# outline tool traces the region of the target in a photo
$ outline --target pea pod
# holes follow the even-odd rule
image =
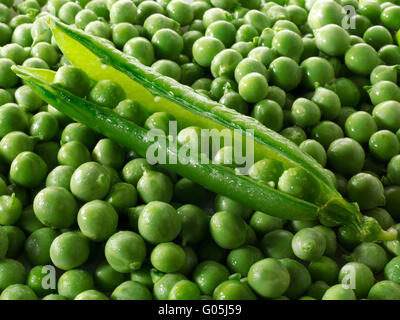
[[[69,61],[85,71],[96,80],[109,79],[118,83],[126,90],[128,97],[138,102],[149,112],[166,111],[175,116],[181,126],[197,125],[202,128],[217,129],[241,130],[243,139],[253,139],[255,148],[255,160],[270,158],[278,160],[287,168],[294,167],[301,167],[313,176],[320,186],[320,196],[312,203],[295,198],[266,185],[262,185],[247,177],[236,175],[233,170],[219,165],[202,163],[200,157],[188,163],[167,164],[171,169],[211,190],[245,203],[251,207],[285,219],[309,220],[318,217],[325,221],[351,225],[357,230],[361,239],[370,240],[388,240],[396,238],[396,234],[383,231],[374,219],[363,216],[356,205],[346,202],[336,190],[327,173],[315,160],[300,151],[298,147],[278,134],[266,128],[254,119],[240,114],[195,93],[192,89],[156,73],[115,49],[106,42],[95,38],[63,24],[54,18],[49,18],[50,25],[58,45]],[[51,78],[49,71],[37,71],[25,68],[13,68],[45,100],[75,120],[81,122],[132,149],[143,156],[150,142],[146,140],[146,130],[124,120],[113,113],[74,96],[50,84]],[[255,134],[249,137],[243,132],[251,128]],[[173,154],[177,151],[167,146],[167,154]]]

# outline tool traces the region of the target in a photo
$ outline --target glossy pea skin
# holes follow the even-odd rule
[[[294,236],[292,242],[292,248],[295,255],[299,258],[306,261],[314,260],[320,258],[324,253],[326,249],[326,241],[324,237],[321,233],[316,230],[312,228],[304,228],[297,232]]]
[[[232,49],[224,49],[216,55],[213,59],[211,63],[211,72],[215,78],[222,76],[232,77],[237,66],[243,59],[240,53]]]
[[[374,107],[372,114],[373,117],[376,122],[379,129],[386,129],[395,132],[400,128],[400,103],[393,100],[382,102]]]
[[[283,113],[282,109],[278,103],[272,100],[267,99],[257,102],[253,109],[252,113],[252,117],[253,117],[259,121],[267,127],[275,131],[281,131],[283,124]]]
[[[137,186],[137,190],[140,196],[144,202],[149,203],[153,201],[160,201],[169,202],[172,198],[173,186],[171,181],[168,176],[160,172],[154,171],[144,171],[142,177],[138,181]]]
[[[168,242],[164,243],[160,243],[152,250],[150,258],[153,266],[160,271],[167,273],[176,272],[180,270],[184,264],[186,259],[186,254],[182,247],[172,242]]]
[[[315,3],[311,8],[307,8],[310,10],[308,16],[308,23],[312,29],[318,29],[328,24],[334,24],[341,25],[342,17],[343,19],[344,13],[340,5],[334,1],[328,0],[330,1],[326,1]]]
[[[229,272],[227,268],[221,264],[214,261],[205,261],[199,264],[198,264],[193,274],[193,280],[198,286],[202,294],[211,295],[216,287],[221,283],[228,280]]]
[[[280,134],[293,142],[298,145],[299,145],[308,138],[305,132],[301,127],[295,126],[289,126],[281,131]]]
[[[0,229],[0,257],[3,258],[4,258],[8,250],[9,242],[8,236],[6,231],[2,226]]]
[[[317,141],[312,139],[308,139],[304,141],[299,145],[299,146],[302,151],[308,154],[314,158],[316,160],[323,166],[325,166],[327,159],[326,153],[324,147]]]
[[[80,97],[84,97],[89,92],[90,86],[90,80],[88,76],[80,69],[73,66],[63,66],[57,70],[53,83],[79,96]]]
[[[77,210],[77,202],[69,191],[61,187],[52,186],[42,189],[35,197],[33,203],[33,208],[36,216],[40,222],[47,226],[55,228],[69,228],[75,221]]]
[[[223,248],[228,249],[234,249],[239,247],[244,244],[246,235],[246,225],[243,219],[237,214],[224,211],[216,212],[211,218],[210,223],[210,232],[212,237],[217,244]]]
[[[181,70],[179,66],[176,62],[169,60],[165,59],[161,59],[161,60],[156,61],[152,66],[153,69],[161,74],[165,76],[167,76],[176,80],[179,81],[179,80],[181,76]]]
[[[173,30],[169,29],[159,29],[153,36],[151,41],[155,50],[156,55],[158,58],[176,60],[183,49],[184,45],[183,39],[178,33]]]
[[[400,284],[399,265],[399,257],[395,257],[389,261],[386,265],[384,269],[384,276],[386,280],[389,280],[394,282],[398,284]]]
[[[110,80],[100,80],[92,87],[90,91],[88,96],[88,100],[108,108],[114,108],[118,103],[126,98],[126,94],[121,86],[114,82]]]
[[[239,85],[239,93],[246,102],[251,102],[255,103],[265,98],[268,92],[268,83],[265,77],[258,73],[254,72],[246,75],[240,80]]]
[[[4,137],[8,133],[14,131],[26,131],[28,125],[28,121],[25,113],[19,108],[13,104],[6,104],[1,107],[0,112],[0,137]]]
[[[400,148],[400,143],[396,136],[393,132],[386,130],[379,130],[370,137],[369,144],[369,149],[372,155],[377,159],[383,162],[387,162],[394,156],[397,154]]]
[[[368,91],[371,101],[375,106],[383,102],[391,100],[399,101],[400,99],[400,88],[394,83],[390,81],[383,80],[378,82],[371,87]]]
[[[92,159],[105,166],[109,166],[115,169],[120,169],[123,165],[125,158],[125,150],[118,144],[112,140],[106,138],[98,141],[92,152]]]
[[[108,262],[112,268],[119,272],[124,273],[128,273],[140,269],[145,257],[146,253],[146,249],[144,241],[142,237],[138,234],[134,232],[130,231],[121,231],[116,233],[108,239],[105,248],[105,255]]]
[[[24,245],[25,253],[27,257],[29,262],[33,265],[45,265],[51,263],[50,252],[49,254],[50,247],[55,238],[58,236],[58,232],[50,228],[44,227],[46,228],[41,228],[33,232],[26,240]]]
[[[337,241],[335,232],[330,228],[326,227],[322,225],[318,225],[313,227],[313,228],[319,232],[324,236],[326,244],[326,247],[324,255],[329,256],[327,257],[332,257],[335,255],[337,247]]]
[[[8,163],[12,163],[16,156],[22,152],[27,151],[33,151],[35,144],[37,140],[20,131],[14,131],[9,133],[2,138],[0,142],[0,153],[2,160]]]
[[[328,289],[325,293],[322,298],[322,300],[356,300],[356,296],[353,290],[348,288],[344,288],[341,284],[336,284]]]
[[[91,160],[90,153],[85,145],[78,141],[70,141],[61,146],[58,152],[57,157],[58,162],[62,165],[68,165],[74,167],[78,167],[83,164]]]
[[[399,300],[400,298],[400,285],[392,281],[388,280],[382,280],[382,281],[376,283],[370,290],[368,294],[368,299],[371,300]]]
[[[380,180],[372,175],[365,173],[359,173],[351,178],[348,182],[347,187],[347,194],[350,200],[354,202],[357,202],[362,210],[372,209],[376,207],[381,206],[385,204],[384,188]]]
[[[26,276],[26,272],[25,268],[19,261],[12,259],[5,258],[0,260],[0,288],[2,291],[9,286],[15,284],[21,284],[25,283]]]
[[[301,80],[301,70],[299,66],[293,59],[286,57],[279,57],[271,62],[269,72],[269,76],[272,84],[277,86],[281,88],[286,91],[289,91],[297,87]]]
[[[143,65],[149,66],[153,63],[155,55],[153,46],[150,41],[145,38],[141,37],[136,37],[131,39],[126,42],[123,48],[123,52],[138,59]]]
[[[110,177],[107,171],[104,167],[99,164],[95,162],[87,162],[78,167],[75,171],[71,178],[70,185],[71,192],[79,199],[85,201],[100,200],[106,196],[109,190],[110,186]]]
[[[334,79],[334,70],[330,63],[326,59],[319,57],[310,57],[302,62],[300,66],[303,74],[302,79],[302,85],[308,89],[312,89],[318,86],[323,86],[333,81]]]
[[[102,241],[107,239],[115,232],[117,225],[118,220],[118,216],[116,212],[112,206],[108,203],[104,201],[98,200],[94,200],[85,204],[79,209],[77,217],[78,225],[81,231],[85,236],[94,241]]]
[[[361,144],[367,143],[372,135],[377,131],[377,125],[375,119],[368,113],[363,111],[359,111],[350,115],[347,119],[345,123],[345,131],[347,136],[355,140]]]
[[[146,159],[142,158],[136,158],[126,163],[122,170],[122,178],[127,182],[135,186],[137,185],[137,183],[142,176],[145,171],[150,170],[151,166],[148,163]]]
[[[194,42],[192,51],[195,62],[201,66],[206,67],[210,66],[213,59],[215,55],[222,51],[225,47],[223,43],[218,39],[210,37],[205,36],[205,37],[200,38]]]
[[[243,276],[246,276],[251,266],[256,262],[262,259],[263,255],[261,251],[257,248],[253,246],[249,245],[245,245],[241,247],[233,250],[228,254],[226,262],[229,269],[232,273],[239,273]]]
[[[317,104],[310,100],[303,98],[299,98],[294,101],[292,106],[291,111],[292,118],[295,124],[302,127],[307,127],[315,125],[319,122],[321,116],[321,112]]]
[[[29,86],[25,85],[24,85],[20,87],[15,91],[15,98],[17,103],[21,106],[24,111],[31,112],[37,111],[43,104],[43,102],[33,91]]]
[[[371,270],[364,264],[356,262],[349,262],[342,267],[339,273],[339,277],[338,279],[340,283],[345,285],[349,285],[353,284],[354,287],[353,290],[356,295],[358,299],[363,298],[367,296],[370,289],[374,283],[374,276]],[[355,280],[355,283],[348,283]]]
[[[70,270],[79,266],[86,262],[89,256],[90,251],[88,239],[79,231],[69,231],[63,233],[55,238],[51,244],[50,249],[50,257],[53,264],[58,268],[64,270]]]
[[[97,20],[97,16],[92,10],[88,9],[83,9],[77,13],[75,17],[75,21],[74,21],[76,26],[81,29],[85,29],[86,26],[91,22]]]
[[[363,38],[367,44],[371,45],[375,50],[379,50],[382,47],[393,43],[393,39],[391,34],[388,29],[383,26],[382,26],[376,25],[378,26],[372,26],[367,29],[364,33]]]
[[[380,59],[386,64],[390,66],[398,65],[400,62],[400,49],[397,45],[391,44],[387,44],[379,49],[378,54]]]
[[[171,290],[176,283],[182,280],[186,280],[186,278],[183,274],[177,273],[167,273],[154,283],[153,294],[155,299],[160,300],[168,300],[168,297]]]
[[[213,293],[213,298],[216,300],[256,300],[256,296],[249,287],[247,283],[244,283],[238,280],[227,280],[218,285],[215,289]]]
[[[360,43],[353,46],[346,52],[345,57],[345,63],[347,67],[353,72],[357,74],[364,75],[369,75],[374,68],[379,64],[379,57],[377,53],[373,47],[367,44]]]
[[[286,291],[289,286],[290,282],[290,274],[286,268],[279,260],[271,258],[267,258],[257,262],[251,266],[248,275],[248,282],[250,286],[255,292],[263,297],[268,298],[276,298],[282,295]]]
[[[37,112],[32,118],[30,122],[30,136],[36,137],[42,141],[47,141],[53,139],[57,135],[58,131],[58,122],[55,116],[48,112]]]
[[[86,271],[79,269],[73,269],[75,270],[70,270],[61,275],[58,281],[57,285],[59,294],[69,299],[73,299],[79,294],[84,291],[93,289],[94,285],[92,276]]]
[[[345,175],[353,175],[359,172],[363,166],[365,159],[365,154],[363,149],[359,143],[354,140],[350,138],[342,138],[338,139],[331,143],[327,152],[328,160],[329,165],[338,173]]]
[[[49,269],[42,265],[37,265],[29,271],[27,278],[27,285],[34,291],[37,296],[41,297],[45,296],[49,294],[53,294],[57,291],[56,290],[51,288],[43,288],[43,280],[45,281],[47,280],[43,278],[47,275]]]
[[[291,168],[284,171],[278,182],[278,189],[289,194],[304,200],[311,200],[317,196],[319,192],[319,187],[315,180],[310,176],[307,172],[300,168]]]
[[[17,155],[11,164],[10,171],[10,180],[15,183],[21,186],[26,187],[35,187],[41,184],[44,179],[47,172],[47,166],[41,157],[34,153],[30,151],[26,151]]]
[[[323,52],[331,56],[340,56],[344,54],[350,46],[350,38],[346,30],[337,25],[333,24],[328,24],[317,30],[316,35],[316,44],[319,49]]]
[[[315,103],[317,104],[321,112],[321,118],[324,120],[331,120],[335,119],[338,115],[341,109],[341,103],[340,99],[337,94],[333,91],[322,87],[317,87],[311,99]]]
[[[308,268],[312,278],[315,281],[323,281],[331,285],[336,284],[339,272],[339,268],[336,262],[332,259],[325,256],[323,256],[318,259],[312,260],[309,265]]]
[[[180,233],[182,226],[181,218],[173,207],[166,203],[158,201],[152,201],[144,207],[139,217],[138,226],[140,235],[147,241],[154,244],[164,242],[168,242],[174,240]]]
[[[71,123],[66,126],[63,130],[61,136],[61,144],[65,144],[72,141],[77,141],[85,145],[88,149],[92,149],[95,145],[97,141],[97,134],[85,125],[78,123]]]
[[[32,289],[26,285],[20,284],[13,284],[3,290],[0,297],[0,300],[37,300],[37,296],[36,295]]]

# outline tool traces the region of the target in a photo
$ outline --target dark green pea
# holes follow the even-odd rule
[[[112,186],[105,200],[112,205],[118,213],[125,213],[128,208],[136,205],[137,199],[137,192],[134,186],[130,184],[122,182],[118,182]]]
[[[143,26],[146,33],[146,34],[149,38],[153,36],[158,30],[163,29],[170,29],[176,31],[180,30],[179,29],[179,24],[178,22],[163,15],[158,13],[153,13],[155,14],[150,15],[144,22]]]
[[[304,141],[308,138],[307,137],[305,132],[302,128],[295,126],[291,126],[293,127],[287,127],[280,132],[280,134],[293,142],[298,145],[299,145]]]
[[[310,271],[311,276],[314,281],[323,281],[331,285],[336,284],[339,272],[339,268],[336,262],[332,259],[325,256],[323,256],[318,259],[311,261],[308,267],[309,273]]]
[[[329,285],[323,281],[316,281],[309,287],[307,291],[307,295],[319,300],[323,298],[322,297],[329,287]]]
[[[382,247],[375,243],[369,242],[365,242],[360,244],[355,248],[353,252],[348,258],[348,260],[357,262],[362,263],[368,266],[374,274],[380,273],[384,268],[388,261],[387,253],[385,251]]]
[[[54,79],[53,83],[81,97],[86,96],[89,91],[90,87],[90,80],[86,73],[80,69],[70,65],[68,66],[64,66],[58,69]]]
[[[24,209],[21,214],[18,225],[27,233],[30,234],[39,229],[43,227],[45,227],[37,218],[34,213],[32,205],[29,206],[24,208]]]
[[[108,291],[112,291],[119,285],[123,282],[125,278],[123,274],[114,270],[105,260],[98,265],[94,271],[94,280],[95,286],[101,290]]]
[[[160,172],[154,171],[145,171],[142,176],[139,180],[137,184],[137,189],[139,194],[143,201],[147,203],[154,201],[161,201],[168,202],[172,200],[173,187],[172,183],[168,176]]]
[[[220,99],[219,102],[224,105],[230,108],[234,109],[239,112],[246,115],[248,112],[249,107],[247,103],[240,95],[240,94],[233,90],[226,90],[224,94]]]
[[[0,137],[4,137],[8,133],[14,131],[26,131],[28,125],[28,121],[25,113],[21,109],[16,106],[10,104],[8,105],[3,105],[0,110]]]
[[[249,223],[249,224],[255,232],[259,235],[263,235],[274,230],[277,230],[282,228],[284,224],[284,222],[282,219],[268,215],[259,211],[255,211],[251,217]]]
[[[252,116],[263,124],[267,127],[275,131],[281,131],[283,124],[283,112],[281,106],[276,102],[272,100],[267,99],[260,101],[254,106],[254,108],[252,112]]]
[[[46,267],[42,265],[38,265],[31,269],[28,274],[27,279],[27,284],[35,293],[37,296],[42,297],[56,292],[56,290],[51,288],[45,288],[43,285],[44,281],[46,281],[45,277],[47,276],[47,272]]]
[[[365,154],[360,144],[356,141],[350,138],[342,138],[336,140],[331,143],[327,152],[328,162],[331,167],[338,173],[345,175],[353,175],[359,172],[363,166],[365,158]]]
[[[151,15],[157,13],[161,14],[165,13],[163,7],[156,2],[150,1],[143,1],[137,6],[137,10],[136,23],[143,25],[144,21]]]
[[[371,101],[374,105],[377,105],[383,102],[391,100],[400,101],[400,88],[394,83],[390,81],[385,81],[385,80],[377,83],[370,87],[368,91]]]
[[[374,283],[374,276],[371,270],[364,264],[356,262],[350,262],[343,266],[340,271],[338,279],[340,283],[351,286],[355,293],[358,299],[363,298],[367,296],[370,289]]]
[[[293,234],[290,232],[282,229],[280,230],[275,230],[265,234],[260,243],[260,246],[265,256],[278,259],[289,258],[294,258],[294,254],[292,248],[292,244]]]
[[[323,120],[331,120],[335,119],[338,115],[340,111],[341,107],[341,102],[339,96],[333,91],[322,87],[318,87],[315,91],[313,95],[311,100],[318,105],[321,112],[321,116]]]
[[[125,158],[125,150],[119,145],[113,141],[109,139],[100,139],[92,151],[92,158],[96,161],[104,165],[109,166],[116,169],[120,169],[123,165]]]
[[[356,300],[356,296],[353,290],[349,288],[344,287],[342,284],[338,284],[331,287],[327,290],[326,291],[322,298],[322,300]]]
[[[126,94],[123,88],[118,84],[110,80],[100,80],[92,87],[88,96],[88,99],[93,102],[105,107],[112,108],[116,107],[118,103],[126,98]]]
[[[284,295],[292,299],[298,298],[304,294],[311,284],[311,277],[309,271],[302,264],[297,261],[289,258],[285,258],[280,260],[280,261],[290,274],[290,282],[289,286],[285,292]]]
[[[186,63],[182,65],[181,66],[181,77],[180,82],[185,85],[191,86],[195,81],[203,77],[204,77],[204,70],[196,63]]]
[[[45,227],[35,230],[26,240],[24,246],[25,250],[25,254],[29,262],[33,265],[46,265],[51,263],[50,253],[49,252],[51,244],[58,235],[56,231],[50,228]]]
[[[217,100],[221,99],[222,97],[225,93],[228,88],[232,90],[237,91],[237,85],[235,81],[225,76],[223,76],[214,79],[211,84],[210,91],[213,97]]]
[[[240,203],[239,202],[225,196],[219,195],[217,195],[214,201],[214,207],[216,212],[221,211],[226,211],[230,213],[235,214],[242,217],[243,219],[247,219],[250,215],[251,213],[251,209],[244,205]]]
[[[367,173],[359,173],[350,179],[347,185],[347,194],[350,200],[358,203],[361,209],[364,210],[372,209],[376,207],[381,206],[385,204],[385,199],[383,185],[379,179]]]
[[[383,26],[376,25],[369,28],[364,32],[363,37],[364,41],[368,44],[372,46],[375,50],[379,50],[382,47],[386,45],[391,44],[393,43],[393,39],[388,29],[387,29]]]
[[[331,121],[322,121],[316,126],[312,129],[311,133],[311,137],[316,140],[320,143],[327,149],[333,141],[344,137],[344,134],[342,129],[335,123]]]

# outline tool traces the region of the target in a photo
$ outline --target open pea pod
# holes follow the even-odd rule
[[[55,18],[49,18],[49,22],[58,45],[68,60],[85,71],[95,80],[109,79],[119,83],[125,90],[129,98],[139,103],[149,112],[165,111],[174,116],[182,127],[194,125],[202,128],[237,131],[242,132],[242,139],[253,139],[254,145],[255,160],[268,158],[280,161],[285,168],[301,167],[314,177],[320,188],[319,196],[311,203],[298,199],[245,176],[236,175],[233,169],[213,164],[204,164],[200,158],[194,159],[189,163],[166,164],[167,167],[217,193],[228,196],[245,204],[254,209],[286,219],[308,220],[318,218],[324,221],[350,225],[356,229],[362,240],[390,240],[396,238],[396,233],[383,231],[376,220],[362,215],[356,205],[346,202],[336,190],[328,174],[315,160],[302,152],[297,146],[278,134],[268,129],[252,118],[244,116],[196,93],[190,88],[161,75],[142,65],[135,59],[125,55],[104,41],[63,24]],[[143,156],[149,145],[146,130],[126,121],[111,111],[92,104],[50,84],[51,77],[49,72],[40,71],[24,68],[13,68],[42,98],[62,112],[130,148]],[[167,147],[167,154],[172,154],[177,151]],[[244,133],[250,129],[254,131],[250,137]]]

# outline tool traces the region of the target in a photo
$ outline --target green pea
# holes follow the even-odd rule
[[[197,266],[193,274],[193,280],[198,286],[202,294],[211,295],[217,286],[224,281],[228,280],[229,272],[227,268],[221,264],[214,261],[204,261]]]
[[[114,270],[105,260],[98,265],[94,271],[94,280],[95,286],[101,290],[106,291],[112,291],[119,285],[123,282],[125,278],[123,274]]]
[[[353,252],[348,258],[350,260],[356,262],[362,263],[369,267],[374,274],[380,273],[384,268],[388,261],[387,253],[385,251],[382,247],[375,243],[367,242],[363,242],[356,247]]]
[[[84,291],[93,289],[94,286],[93,281],[93,277],[87,271],[79,269],[75,269],[73,270],[69,270],[61,275],[58,281],[57,285],[58,289],[58,293],[68,299],[73,299],[79,294]]]
[[[292,299],[297,298],[304,294],[311,284],[311,277],[309,271],[302,264],[297,261],[289,258],[285,258],[280,260],[281,264],[286,268],[289,273],[290,277],[290,283],[288,289],[284,293],[284,295]]]
[[[260,243],[260,247],[266,256],[273,258],[279,259],[288,258],[294,258],[292,247],[292,243],[293,235],[291,232],[284,230],[280,230],[278,229],[265,234]]]
[[[181,230],[182,226],[181,218],[173,207],[166,203],[158,201],[152,201],[144,207],[139,217],[138,226],[140,235],[144,237],[148,242],[155,243],[168,242],[173,240],[177,237]]]
[[[61,146],[58,152],[57,156],[58,162],[62,165],[68,165],[76,168],[85,163],[90,161],[91,159],[90,153],[85,145],[78,141],[70,141]]]
[[[353,290],[349,288],[344,288],[342,284],[336,284],[328,289],[325,293],[322,298],[322,300],[356,300],[356,296]]]
[[[288,271],[284,265],[278,260],[273,258],[267,258],[257,262],[251,266],[248,275],[248,282],[250,286],[255,292],[263,297],[268,298],[276,298],[280,296],[288,289],[290,282],[290,275]]]
[[[390,160],[393,156],[397,155],[400,148],[400,143],[396,136],[393,132],[386,130],[379,130],[370,137],[369,142],[369,149],[373,156],[377,159],[381,161],[386,162]]]
[[[399,300],[400,298],[400,286],[396,283],[389,280],[383,280],[373,285],[368,294],[368,299],[373,300]]]
[[[82,201],[100,200],[104,198],[107,194],[109,190],[110,186],[110,176],[106,168],[95,162],[87,162],[78,167],[72,175],[70,183],[70,187],[72,194]]]

